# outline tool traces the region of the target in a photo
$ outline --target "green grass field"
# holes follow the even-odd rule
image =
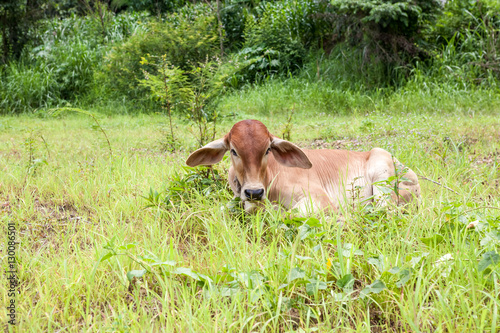
[[[426,112],[419,115],[405,108],[385,114],[379,105],[372,114],[358,109],[352,116],[332,116],[312,104],[303,113],[298,103],[290,139],[302,147],[363,150],[380,147],[389,151],[418,174],[441,184],[421,179],[422,197],[419,208],[411,207],[406,213],[396,206],[388,210],[348,209],[343,227],[322,215],[301,218],[293,214],[270,210],[251,216],[241,216],[226,207],[233,197],[223,182],[216,181],[206,191],[197,191],[183,169],[185,159],[197,146],[187,124],[176,120],[176,129],[183,149],[171,154],[161,149],[167,118],[161,115],[115,116],[97,115],[113,149],[91,119],[82,115],[61,114],[58,118],[26,116],[0,118],[0,221],[6,238],[8,221],[15,222],[18,241],[16,248],[20,283],[17,305],[18,331],[203,332],[355,332],[415,331],[458,332],[497,332],[500,328],[499,308],[500,182],[500,119],[497,108],[481,114],[481,102],[472,103],[459,113],[439,114],[439,100],[427,101]],[[222,104],[226,111],[235,111],[235,117],[225,117],[217,131],[221,136],[238,120],[251,117],[261,120],[278,136],[283,129],[289,104],[267,107],[264,100],[244,103],[236,96]],[[1,304],[8,304],[7,283],[3,274],[0,290]],[[170,205],[163,204],[167,191],[183,194]],[[216,168],[224,176],[229,164],[227,159]],[[8,321],[5,307],[0,308],[1,323]],[[5,264],[6,252],[2,248],[2,258]],[[172,178],[178,185],[169,185]]]

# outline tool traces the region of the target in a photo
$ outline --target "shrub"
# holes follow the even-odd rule
[[[53,106],[84,97],[88,92],[93,90],[95,70],[100,67],[103,56],[108,49],[107,43],[117,42],[123,40],[132,33],[141,29],[141,20],[147,20],[146,15],[139,13],[129,14],[125,13],[114,17],[107,27],[107,38],[103,40],[100,28],[95,21],[87,17],[71,16],[60,20],[56,19],[44,22],[29,48],[25,48],[20,61],[12,63],[4,67],[2,78],[2,88],[0,94],[0,106],[3,111],[13,113],[43,107]]]
[[[182,7],[186,4],[187,0],[119,0],[114,2],[115,6],[123,8],[124,7],[134,11],[147,11],[154,15],[160,16],[162,14],[174,11]]]
[[[0,2],[0,29],[1,33],[0,44],[1,49],[0,54],[0,63],[6,63],[12,60],[16,60],[21,56],[23,49],[30,39],[30,35],[34,27],[38,24],[40,19],[43,17],[45,4],[41,1],[37,0],[30,1],[26,5],[26,1],[16,0]]]
[[[241,75],[244,79],[251,82],[260,76],[264,76],[276,74],[286,74],[294,71],[302,67],[307,52],[307,48],[319,43],[325,32],[326,21],[319,15],[327,10],[326,2],[309,0],[300,2],[289,0],[275,2],[266,2],[261,5],[262,13],[260,17],[249,15],[246,21],[244,33],[245,41],[243,50],[239,52],[238,59],[242,61],[254,58],[255,63],[247,67]]]
[[[429,40],[438,46],[435,52],[434,60],[427,70],[427,74],[434,77],[451,78],[456,81],[490,85],[492,78],[500,79],[500,31],[500,3],[496,1],[485,0],[479,1],[451,0],[446,3],[443,14],[439,18],[436,25],[432,28],[429,34]]]
[[[480,29],[480,33],[482,28],[488,27],[492,29],[500,29],[500,2],[491,0],[481,0],[477,1],[463,0],[450,0],[445,3],[442,15],[439,16],[435,24],[432,28],[430,33],[432,41],[446,45],[451,38],[456,35],[462,35],[467,32]],[[476,38],[488,37],[486,35],[478,34]],[[456,42],[460,42],[459,38]]]
[[[5,71],[3,87],[1,106],[9,112],[18,112],[41,107],[51,106],[76,99],[78,95],[82,97],[93,84],[93,76],[94,70],[99,64],[101,53],[86,40],[73,40],[65,43],[56,43],[35,48],[30,55],[31,61],[27,60],[10,64]]]
[[[3,89],[0,89],[0,113],[15,113],[43,107],[48,107],[58,103],[60,99],[60,95],[56,78],[56,73],[47,66],[32,67],[21,63],[10,63],[4,70],[4,74],[0,79],[0,85]]]
[[[338,26],[339,36],[339,41],[345,41],[363,54],[364,63],[381,63],[386,67],[385,76],[392,85],[400,80],[389,80],[394,74],[394,69],[410,64],[414,59],[428,57],[426,50],[419,46],[423,39],[422,30],[427,28],[441,8],[441,2],[436,0],[333,0],[332,5],[336,13],[334,20]]]
[[[189,69],[192,65],[202,62],[206,59],[218,53],[218,39],[217,22],[213,16],[200,16],[193,20],[179,18],[178,14],[176,17],[165,22],[156,22],[152,24],[147,32],[135,34],[121,45],[114,47],[106,59],[104,68],[101,76],[109,87],[119,95],[125,95],[135,98],[140,98],[146,92],[139,85],[139,80],[143,78],[142,68],[151,73],[156,73],[154,66],[144,66],[140,65],[141,58],[148,55],[155,56],[166,55],[166,59],[172,64],[183,69]]]
[[[165,56],[143,58],[142,63],[152,66],[158,74],[144,71],[145,79],[140,80],[140,84],[148,89],[151,97],[160,103],[163,108],[167,111],[170,123],[170,132],[167,141],[171,141],[171,150],[175,149],[175,138],[172,123],[172,111],[185,116],[193,125],[192,131],[198,142],[200,147],[215,139],[217,127],[218,113],[216,109],[216,102],[226,89],[230,78],[236,70],[237,66],[230,63],[223,65],[220,59],[211,60],[207,59],[203,62],[193,66],[187,71],[170,64]]]
[[[247,19],[249,11],[242,2],[238,2],[228,5],[226,1],[226,5],[222,8],[220,12],[222,24],[225,33],[224,42],[224,49],[232,51],[236,51],[241,48],[244,42],[244,37],[245,23]]]
[[[188,87],[188,77],[181,69],[169,63],[165,55],[158,57],[150,56],[141,60],[141,64],[153,66],[158,74],[156,75],[143,71],[145,79],[139,81],[141,86],[145,87],[150,91],[152,99],[160,103],[162,108],[167,111],[169,119],[169,124],[170,132],[166,139],[166,148],[171,151],[175,150],[177,143],[173,128],[172,117],[172,109],[182,108],[188,98],[190,91]]]
[[[69,43],[57,44],[50,49],[46,49],[36,54],[37,62],[44,64],[54,72],[55,76],[56,86],[59,92],[58,95],[65,100],[71,100],[80,95],[84,95],[93,83],[93,75],[94,69],[98,66],[102,56],[100,51],[91,46],[92,44],[85,40],[74,40]]]

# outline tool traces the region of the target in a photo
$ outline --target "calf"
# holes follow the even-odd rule
[[[252,212],[266,197],[272,202],[279,203],[287,209],[298,208],[301,213],[329,209],[338,210],[342,204],[355,197],[365,201],[374,200],[382,205],[386,204],[383,186],[393,182],[398,171],[400,180],[398,193],[392,193],[391,199],[398,204],[406,203],[420,196],[420,188],[416,174],[411,169],[405,169],[402,175],[403,166],[388,152],[377,147],[367,152],[354,152],[342,150],[304,150],[289,142],[278,138],[270,133],[264,124],[256,120],[246,120],[236,123],[225,137],[208,144],[192,153],[185,162],[192,167],[199,165],[212,165],[221,161],[226,152],[230,150],[231,164],[229,171],[229,182],[235,196],[243,200],[245,211]]]

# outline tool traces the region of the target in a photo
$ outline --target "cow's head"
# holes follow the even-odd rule
[[[235,195],[245,202],[251,202],[260,201],[266,198],[266,174],[270,153],[278,163],[288,167],[297,167],[307,169],[312,167],[311,162],[300,148],[290,142],[280,139],[269,133],[265,125],[258,120],[245,120],[237,123],[233,126],[229,133],[222,138],[212,142],[194,152],[188,157],[186,164],[192,167],[199,165],[211,165],[221,161],[226,151],[230,150],[231,161],[235,176],[234,182],[237,184],[238,194],[234,187]]]

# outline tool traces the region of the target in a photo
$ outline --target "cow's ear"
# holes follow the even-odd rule
[[[312,163],[301,149],[295,145],[287,141],[274,137],[271,143],[271,150],[276,160],[281,164],[288,167],[297,167],[305,169],[308,169],[312,167]]]
[[[217,163],[221,161],[225,153],[228,149],[227,139],[226,137],[209,143],[207,145],[197,150],[190,155],[186,161],[186,164],[191,167],[194,167],[200,165],[212,165]]]

